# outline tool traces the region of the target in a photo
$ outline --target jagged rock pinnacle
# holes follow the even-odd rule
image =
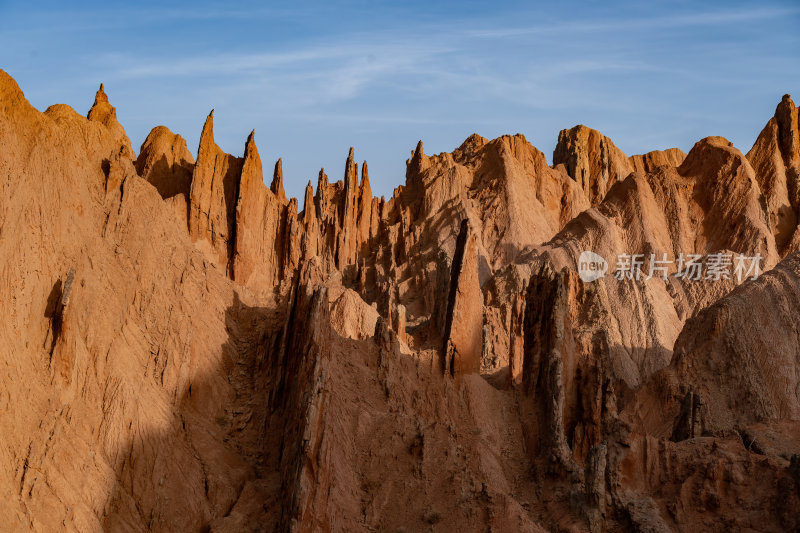
[[[101,123],[111,131],[116,141],[120,146],[120,151],[124,157],[129,158],[132,162],[135,158],[135,154],[133,150],[129,139],[122,125],[117,120],[115,108],[110,104],[102,83],[96,93],[94,102],[87,116],[89,120]]]
[[[275,195],[281,203],[285,203],[287,201],[284,189],[283,181],[282,160],[280,157],[275,164],[272,181],[270,187],[270,189]]]

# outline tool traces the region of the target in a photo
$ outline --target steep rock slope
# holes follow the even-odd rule
[[[675,344],[675,356],[669,366],[655,375],[631,400],[619,414],[630,430],[626,450],[619,449],[620,483],[630,492],[649,492],[666,523],[714,530],[747,529],[776,531],[797,529],[800,494],[797,488],[800,445],[800,396],[796,372],[800,350],[796,302],[800,277],[800,257],[794,253],[757,280],[746,282],[689,320]],[[733,499],[742,502],[737,513],[730,512],[724,503]]]
[[[581,252],[591,251],[603,258],[609,267],[605,277],[588,286],[585,316],[573,318],[583,325],[575,340],[585,353],[598,353],[598,341],[610,353],[607,370],[633,388],[670,361],[672,347],[685,319],[732,288],[733,279],[691,281],[675,277],[682,257],[684,273],[690,253],[698,257],[726,251],[750,257],[761,256],[761,270],[773,266],[779,257],[760,202],[761,195],[754,173],[746,158],[723,138],[707,138],[697,143],[679,168],[662,167],[645,175],[634,173],[614,185],[601,203],[577,216],[549,242],[526,251],[514,265],[509,265],[487,285],[489,315],[487,319],[494,345],[495,366],[510,365],[510,377],[519,381],[522,357],[518,337],[523,334],[524,312],[523,295],[530,276],[539,268],[536,264],[549,263],[555,272],[565,268],[577,270]],[[638,255],[641,264],[639,280],[629,273],[626,279],[617,279],[616,272],[621,254]]]
[[[795,252],[757,280],[743,285],[705,309],[687,323],[675,345],[675,357],[667,370],[671,381],[679,383],[684,390],[681,399],[690,391],[701,399],[705,416],[704,429],[712,432],[732,429],[737,426],[773,419],[800,421],[800,380],[795,370],[800,362],[800,334],[795,305],[800,289],[800,256]]]
[[[800,176],[800,130],[798,126],[800,119],[800,112],[789,95],[784,95],[772,118],[767,123],[747,156],[755,170],[758,181],[764,195],[769,215],[770,225],[775,235],[777,245],[782,252],[786,253],[800,249],[800,237],[796,231],[800,206],[800,192],[797,187]]]

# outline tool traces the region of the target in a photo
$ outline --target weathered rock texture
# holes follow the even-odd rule
[[[699,140],[686,156],[677,148],[628,157],[606,137],[581,125],[561,132],[552,165],[520,135],[488,140],[474,134],[450,154],[425,155],[421,141],[406,164],[406,180],[389,199],[373,197],[366,161],[359,166],[351,148],[340,180],[331,182],[323,169],[305,191],[302,205],[286,196],[280,159],[267,186],[254,132],[247,138],[241,156],[224,153],[214,142],[212,113],[204,125],[195,160],[181,137],[160,126],[153,129],[136,156],[101,86],[87,119],[62,104],[37,112],[8,75],[0,71],[0,376],[0,513],[5,531],[70,531],[793,531],[800,528],[800,366],[798,194],[798,110],[786,95],[746,157],[720,136]],[[762,277],[688,280],[675,261],[689,253],[706,269],[724,251],[762,257]],[[608,276],[587,284],[578,275],[578,259],[588,249],[609,261]],[[616,279],[616,257],[641,253],[642,279]]]
[[[800,209],[800,149],[800,112],[789,95],[785,95],[777,107],[774,117],[770,119],[747,156],[755,170],[758,182],[763,194],[769,216],[770,227],[775,235],[776,244],[784,253],[800,250],[800,236],[796,231]]]
[[[185,141],[180,135],[174,134],[167,128],[163,126],[158,126],[152,130],[142,145],[139,156],[135,162],[136,171],[142,177],[154,185],[166,203],[173,207],[183,226],[188,227],[188,212],[192,179],[195,164],[194,159],[187,147]]]
[[[115,141],[119,146],[119,154],[127,158],[135,158],[135,156],[130,141],[125,132],[123,127],[118,121],[116,115],[116,109],[110,104],[102,83],[96,94],[94,103],[87,116],[88,119],[103,124],[108,129]]]

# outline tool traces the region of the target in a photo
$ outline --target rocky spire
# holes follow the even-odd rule
[[[214,141],[213,127],[214,109],[212,109],[207,117],[202,129],[198,149],[198,161],[205,155],[209,155],[209,153],[214,151],[215,142]]]
[[[358,200],[358,172],[354,156],[354,148],[350,147],[345,169],[344,180],[344,192],[343,211],[340,224],[338,264],[339,269],[355,262],[357,250],[357,237],[356,233],[357,217],[356,211]]]
[[[423,142],[420,140],[412,154],[412,158],[407,160],[406,177],[406,184],[411,198],[419,199],[425,192],[422,179],[422,174],[428,164],[427,159],[424,154],[423,149]],[[409,200],[413,203],[415,200]]]
[[[478,246],[476,236],[470,227],[468,219],[464,219],[461,223],[451,270],[442,353],[442,368],[444,373],[453,376],[469,373],[476,373],[480,371],[483,327],[483,297],[480,286],[478,271]]]
[[[120,154],[133,160],[136,156],[132,148],[131,143],[124,129],[117,119],[115,108],[110,104],[102,83],[96,93],[93,105],[87,115],[88,119],[93,121],[100,122],[111,131],[120,146]]]
[[[794,104],[791,98],[787,93],[776,107],[775,113],[762,130],[747,157],[755,172],[759,187],[764,196],[769,218],[769,225],[775,235],[776,244],[783,255],[800,249],[800,234],[797,230],[800,213],[800,188],[797,183],[800,172],[800,110]]]
[[[282,160],[279,158],[275,164],[272,183],[271,184],[270,189],[277,198],[280,203],[285,204],[287,200],[284,189],[283,183]]]
[[[360,185],[360,189],[363,196],[365,189],[367,193],[366,195],[371,197],[371,189],[369,180],[368,171],[367,161],[365,160],[362,164],[362,172]]]
[[[282,261],[280,274],[280,279],[284,279],[291,276],[299,264],[301,256],[302,241],[298,218],[298,203],[296,198],[291,198],[282,211],[284,215],[282,242]]]
[[[413,153],[410,165],[413,169],[417,171],[421,171],[423,166],[424,157],[423,147],[423,143],[420,139]]]
[[[357,219],[357,229],[359,254],[361,248],[369,241],[372,218],[372,201],[373,199],[368,174],[367,162],[365,160],[362,165],[361,181],[358,192]]]
[[[248,137],[245,147],[243,163],[238,185],[235,220],[230,237],[234,244],[230,264],[230,273],[232,278],[245,283],[254,266],[256,257],[262,252],[257,245],[266,222],[262,219],[264,211],[264,191],[262,163],[255,143],[253,130]]]
[[[354,147],[350,147],[347,159],[344,178],[345,188],[347,190],[354,190],[358,183],[357,178],[357,167],[355,163],[354,152]]]
[[[323,206],[328,195],[328,189],[329,183],[327,175],[325,172],[324,167],[319,170],[318,179],[315,198],[315,202],[317,207],[317,213],[319,218],[322,218],[323,214]]]
[[[789,94],[785,94],[776,109],[775,118],[778,128],[778,136],[780,151],[786,165],[789,166],[796,163],[800,153],[800,130],[797,123],[800,119],[800,114]]]
[[[309,180],[305,189],[303,209],[304,220],[307,221],[311,218],[315,216],[315,211],[314,196],[313,187],[310,180]]]
[[[238,201],[249,192],[250,189],[260,183],[263,183],[263,172],[262,165],[254,138],[255,132],[252,130],[246,142],[239,190]]]
[[[92,109],[96,108],[100,104],[108,104],[109,102],[108,98],[104,90],[104,85],[102,82],[96,94],[94,103]]]
[[[413,159],[418,159],[422,157],[424,155],[423,150],[423,144],[422,140],[419,140],[413,154]]]
[[[318,223],[316,206],[310,179],[305,190],[303,213],[302,221],[304,232],[301,247],[300,254],[303,259],[308,259],[318,254],[317,247]]]
[[[344,189],[345,193],[344,202],[343,224],[347,224],[348,219],[352,219],[357,198],[358,190],[358,171],[354,156],[354,148],[351,146],[346,163],[344,178]]]
[[[235,212],[240,189],[243,159],[225,153],[214,143],[213,126],[213,109],[205,122],[200,138],[197,160],[192,177],[188,226],[192,240],[204,239],[210,243],[217,256],[218,263],[227,266],[232,256],[235,235]],[[253,153],[257,156],[252,133],[246,145],[246,157],[249,153],[252,167]]]
[[[208,215],[207,211],[202,210],[201,205],[211,203],[206,197],[210,194],[211,178],[208,174],[213,173],[214,163],[218,150],[214,141],[213,128],[213,119],[214,109],[212,109],[206,119],[202,128],[198,148],[196,165],[193,173],[190,190],[190,213],[188,221],[189,232],[193,241],[202,236],[207,225],[200,220]]]

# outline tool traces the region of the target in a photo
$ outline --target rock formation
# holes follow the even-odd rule
[[[185,141],[180,135],[174,134],[167,128],[163,126],[158,126],[151,131],[142,145],[139,156],[135,163],[136,170],[139,175],[154,185],[164,200],[173,207],[183,226],[188,227],[188,213],[192,176],[195,164],[194,159],[187,147]]]
[[[561,165],[571,178],[579,183],[592,205],[599,203],[615,183],[621,181],[634,171],[644,174],[654,172],[659,166],[678,167],[687,155],[677,148],[671,148],[663,151],[657,150],[628,158],[611,140],[597,131],[582,125],[559,132],[558,142],[553,154],[553,164],[557,167]]]
[[[96,94],[94,103],[87,116],[88,119],[103,124],[111,133],[120,149],[120,154],[127,158],[136,158],[129,139],[122,126],[118,121],[116,115],[116,109],[110,104],[107,96],[104,90],[103,84],[101,84]]]
[[[621,150],[616,147],[612,141],[595,130],[579,124],[570,130],[563,130],[559,133],[558,142],[553,154],[553,165],[563,165],[570,177],[578,183],[593,205],[601,201],[612,186],[623,179],[634,169],[633,165]]]
[[[643,174],[652,173],[660,166],[679,167],[687,155],[678,148],[671,148],[663,151],[658,150],[639,155],[632,155],[629,159],[632,164],[634,171]]]
[[[453,376],[470,373],[480,372],[483,325],[483,298],[478,277],[477,252],[477,240],[470,230],[469,223],[466,219],[461,223],[452,265],[445,320],[444,341],[442,352],[442,371]]]
[[[800,237],[796,231],[800,206],[800,192],[797,187],[800,176],[800,112],[789,95],[785,95],[777,107],[774,117],[769,120],[747,156],[753,167],[767,206],[770,226],[774,234],[778,248],[785,253],[800,250]]]
[[[181,136],[160,125],[152,130],[136,155],[101,86],[87,119],[63,104],[34,110],[12,78],[0,70],[0,342],[3,346],[0,396],[0,515],[9,531],[733,531],[793,531],[800,528],[800,362],[798,210],[798,110],[786,95],[746,156],[720,136],[699,140],[688,154],[672,149],[628,157],[605,136],[581,125],[560,133],[552,164],[520,134],[489,140],[473,134],[451,153],[427,155],[420,141],[406,165],[406,179],[388,199],[373,196],[368,167],[349,150],[340,180],[331,181],[323,168],[301,201],[286,196],[280,159],[267,186],[254,131],[238,155],[225,154],[214,142],[212,111],[204,125],[195,159]],[[702,275],[739,256],[761,258],[759,275]],[[606,262],[605,276],[584,282],[580,263],[585,250]],[[621,256],[637,260],[637,269],[625,270]]]
[[[243,166],[243,159],[225,153],[214,143],[213,126],[213,109],[207,118],[202,130],[196,163],[191,180],[188,229],[192,240],[204,242],[210,246],[211,255],[222,265],[229,265],[232,254],[233,242],[235,238],[235,219],[236,205]],[[257,169],[260,171],[260,160]]]

